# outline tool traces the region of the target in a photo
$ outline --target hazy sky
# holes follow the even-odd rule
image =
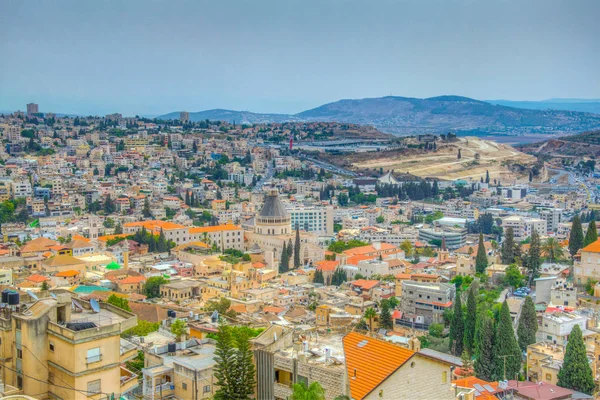
[[[23,110],[28,102],[38,102],[42,112],[50,111],[85,114],[120,112],[126,115],[165,113],[171,111],[225,108],[267,112],[294,113],[339,99],[390,95],[420,97],[454,94],[481,99],[542,99],[554,97],[600,98],[600,0],[478,0],[414,0],[410,1],[342,0],[205,1],[99,0],[52,1],[0,0],[0,110]]]

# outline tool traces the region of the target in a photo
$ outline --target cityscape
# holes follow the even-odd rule
[[[295,4],[208,4],[180,1],[97,3],[18,4],[0,0],[0,50],[7,58],[0,81],[0,271],[0,399],[13,400],[251,400],[549,400],[600,399],[600,173],[594,169],[600,152],[600,111],[598,61],[596,2],[524,2],[522,11],[512,4],[475,4],[458,0],[443,4],[335,2]],[[381,55],[380,77],[366,74],[360,60],[331,63],[324,49],[361,58],[382,44],[408,51],[389,15],[401,11],[414,30],[445,28],[444,19],[469,22],[471,36],[492,41],[501,49],[517,41],[501,32],[529,14],[531,41],[524,40],[523,54],[547,45],[565,57],[546,65],[550,74],[528,75],[535,85],[498,70],[494,79],[467,65],[473,79],[459,71],[426,67],[431,81],[389,54]],[[463,48],[451,57],[474,56],[481,49],[468,37],[439,32],[441,42],[458,39]],[[331,42],[315,45],[313,34],[297,27],[300,16],[331,33]],[[73,21],[73,44],[53,45],[66,18],[84,14],[91,19]],[[351,30],[339,20],[372,22],[376,11],[383,35]],[[474,20],[490,11],[508,18],[487,30]],[[147,50],[160,14],[163,33],[177,44],[153,41],[156,52]],[[440,51],[428,35],[413,38],[428,52]],[[286,61],[281,44],[304,66],[302,71]],[[585,68],[564,74],[574,54]],[[533,67],[519,54],[510,59],[525,71]],[[400,94],[368,91],[384,82]],[[332,85],[342,78],[349,89],[356,83],[364,95]],[[580,41],[548,44],[552,34]],[[32,53],[41,76],[27,74]],[[388,75],[391,64],[399,66],[397,86]],[[533,18],[534,3],[545,8],[546,17]],[[199,43],[182,56],[181,40]],[[440,8],[425,22],[420,15],[427,8]],[[311,53],[324,71],[304,63]],[[245,83],[222,84],[232,73]],[[560,13],[568,29],[552,25]],[[124,71],[136,66],[140,75],[133,79]],[[212,25],[230,12],[230,24]],[[115,53],[97,54],[116,43]],[[259,22],[269,17],[269,30]],[[158,74],[151,84],[145,74]]]

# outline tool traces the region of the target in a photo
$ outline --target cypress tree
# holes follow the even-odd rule
[[[460,356],[462,354],[464,347],[463,343],[464,337],[464,321],[463,317],[461,300],[460,296],[460,292],[456,291],[455,299],[453,307],[454,311],[453,316],[450,327],[449,341],[449,345],[451,353],[456,356]]]
[[[578,215],[573,218],[571,230],[569,238],[569,251],[572,257],[582,248],[584,243],[584,239],[582,227],[580,219]]]
[[[598,240],[598,236],[596,224],[594,220],[591,220],[588,225],[588,228],[585,236],[583,248],[590,244]]]
[[[499,314],[494,347],[495,353],[495,380],[514,379],[521,370],[521,353],[514,331],[508,305],[504,300]]]
[[[156,249],[157,247],[157,251],[162,253],[168,251],[168,245],[162,228],[161,230],[158,239]]]
[[[285,243],[284,241],[279,264],[279,271],[280,273],[284,273],[289,271],[289,259],[286,242]]]
[[[538,327],[537,317],[536,315],[535,306],[531,297],[527,296],[525,299],[519,320],[517,330],[519,347],[524,351],[528,348],[526,347],[536,342],[536,334]]]
[[[534,278],[539,276],[539,269],[541,265],[541,247],[539,233],[534,229],[531,236],[530,248],[528,256],[527,265],[530,271]]]
[[[313,277],[313,283],[317,283],[324,284],[324,276],[321,270],[317,269]]]
[[[563,387],[592,395],[595,387],[593,374],[586,354],[586,348],[583,339],[581,330],[579,325],[575,325],[570,334],[565,353],[562,367],[558,374],[558,386]]]
[[[502,243],[501,250],[501,258],[503,264],[512,264],[514,261],[514,249],[515,245],[514,238],[514,232],[512,227],[508,227],[506,230],[504,239]]]
[[[490,179],[489,170],[486,170],[486,174],[485,183],[489,184],[490,183]]]
[[[474,364],[475,373],[478,378],[488,381],[492,381],[494,376],[495,364],[496,364],[494,356],[494,332],[493,321],[486,312],[482,312],[478,321],[479,327],[477,331],[476,350],[475,348],[476,358]]]
[[[300,253],[300,249],[301,245],[299,229],[297,226],[296,229],[295,241],[294,250],[294,268],[298,268],[301,266]]]
[[[479,241],[477,253],[476,258],[476,272],[479,273],[484,273],[488,265],[488,262],[486,250],[485,250],[483,234],[481,232],[479,236]]]
[[[387,301],[382,301],[382,309],[380,315],[380,326],[385,329],[390,330],[393,328],[393,322],[389,304]]]
[[[467,303],[467,313],[465,317],[464,332],[464,346],[471,356],[475,351],[475,339],[477,316],[477,308],[475,296],[475,285],[471,284],[468,294]]]

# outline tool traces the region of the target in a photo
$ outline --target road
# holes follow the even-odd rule
[[[310,161],[316,165],[323,168],[325,170],[330,171],[336,174],[341,175],[347,175],[353,177],[357,177],[357,174],[349,170],[341,168],[329,163],[314,159],[305,155],[300,155],[300,158],[305,160]]]
[[[576,184],[575,175],[573,172],[560,169],[550,168],[547,169],[558,174],[552,177],[552,179],[556,182],[566,174],[567,176],[568,174],[568,184],[570,185],[574,185]]]

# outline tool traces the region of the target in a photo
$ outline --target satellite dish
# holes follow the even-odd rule
[[[57,299],[57,297],[55,293],[50,293],[51,297],[55,299]]]
[[[93,312],[97,313],[100,313],[100,307],[98,301],[94,299],[90,299],[90,304],[93,311]]]

